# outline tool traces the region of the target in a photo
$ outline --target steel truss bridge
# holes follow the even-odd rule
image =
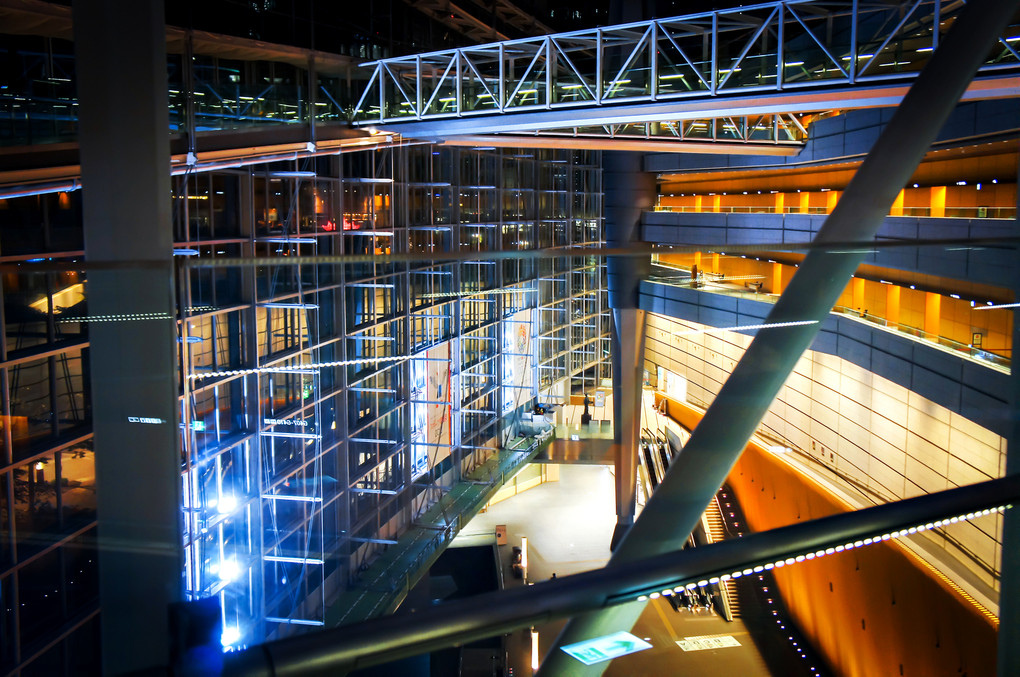
[[[353,113],[353,124],[420,138],[462,137],[460,142],[497,143],[489,134],[529,134],[549,146],[583,138],[759,146],[763,152],[795,152],[807,136],[803,114],[839,109],[895,105],[928,60],[966,3],[961,0],[781,0],[757,5],[392,58],[362,64],[373,71]],[[1020,21],[1016,17],[986,56],[981,70],[964,99],[1015,96],[1020,86]],[[521,143],[516,136],[503,142],[506,146]]]

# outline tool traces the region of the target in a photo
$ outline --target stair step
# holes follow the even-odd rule
[[[729,599],[730,612],[733,617],[740,617],[740,606],[738,596],[732,581],[733,580],[729,579],[723,582],[723,584],[726,589],[727,595]]]

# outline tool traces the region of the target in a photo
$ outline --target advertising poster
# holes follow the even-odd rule
[[[450,387],[451,383],[450,360],[450,343],[446,342],[425,351],[411,361],[411,411],[412,477],[417,478],[449,456],[450,434]]]
[[[534,368],[531,357],[533,351],[532,338],[531,309],[524,309],[515,313],[503,323],[503,356],[502,360],[503,414],[508,413],[520,403],[529,400],[535,393],[531,391],[532,384],[531,375]]]

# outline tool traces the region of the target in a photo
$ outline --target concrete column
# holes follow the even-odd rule
[[[775,196],[775,202],[774,209],[775,213],[780,214],[785,213],[785,194],[781,192],[778,192],[774,194]]]
[[[718,275],[720,267],[719,265],[720,261],[720,257],[719,253],[714,252],[712,255],[711,271]]]
[[[782,278],[783,280],[783,264],[775,262],[772,265],[771,275],[772,275],[771,293],[776,294],[781,294],[783,289]]]
[[[865,310],[864,302],[865,294],[865,280],[862,278],[854,277],[851,281],[851,307],[854,309]]]
[[[607,262],[608,272],[609,305],[612,311],[612,343],[614,412],[617,526],[613,536],[611,547],[615,546],[633,523],[636,504],[636,466],[639,443],[643,358],[645,332],[644,311],[637,309],[639,281],[647,275],[650,265],[649,257],[609,257]],[[605,199],[605,220],[607,245],[611,248],[627,246],[640,240],[640,214],[654,205],[656,194],[655,176],[642,170],[642,155],[636,153],[605,152],[603,156]]]
[[[87,287],[90,322],[90,353],[96,469],[103,672],[120,674],[169,664],[168,604],[182,599],[181,462],[178,425],[177,340],[173,286],[169,146],[164,11],[162,0],[75,0],[73,14],[79,105],[79,138],[82,173],[85,258],[90,265],[114,263],[115,267],[89,269]]]
[[[889,214],[891,216],[903,216],[905,194],[905,190],[901,190],[898,194],[891,207]]]
[[[901,287],[894,285],[887,285],[886,314],[887,326],[894,327],[898,326],[900,319],[900,307]]]
[[[838,201],[840,193],[837,191],[826,191],[826,213],[829,214],[834,210]]]
[[[923,329],[926,334],[937,337],[940,332],[940,317],[941,295],[933,292],[925,292],[925,307]]]
[[[721,195],[717,194],[711,196],[711,212],[715,213],[719,213],[721,210]]]
[[[694,204],[694,211],[699,213],[703,211],[703,196],[696,194]]]
[[[930,217],[945,217],[947,186],[932,186],[930,189]]]

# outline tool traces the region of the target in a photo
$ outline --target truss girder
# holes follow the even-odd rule
[[[354,124],[363,125],[540,111],[691,100],[742,95],[821,90],[832,86],[862,88],[910,82],[924,66],[965,3],[958,0],[909,0],[905,2],[869,2],[865,0],[775,0],[757,5],[488,44],[370,62],[362,66],[373,70],[363,94],[351,114]],[[1020,25],[1008,27],[981,67],[984,73],[1020,73]],[[452,3],[432,1],[411,3],[418,7],[442,7],[450,17]],[[501,16],[502,3],[474,1]],[[443,97],[431,96],[442,87]]]
[[[571,127],[559,129],[537,130],[533,135],[537,137],[569,137],[576,138],[666,140],[697,142],[726,142],[732,144],[752,144],[759,148],[762,144],[786,145],[799,147],[808,139],[806,124],[795,114],[779,113],[756,115],[730,116],[718,118],[700,118],[689,120],[671,120]]]

